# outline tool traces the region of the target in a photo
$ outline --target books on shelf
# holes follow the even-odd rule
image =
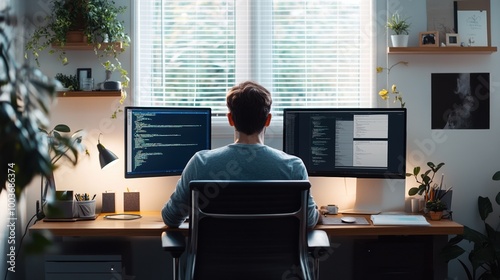
[[[412,226],[410,225],[419,226],[430,226],[430,224],[423,215],[390,215],[392,214],[387,215],[381,214],[383,215],[371,215],[371,218],[373,225],[399,225]]]

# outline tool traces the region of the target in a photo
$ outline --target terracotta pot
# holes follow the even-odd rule
[[[83,31],[68,31],[66,35],[66,42],[69,43],[81,43],[85,42],[84,34]]]
[[[436,221],[441,220],[442,216],[443,216],[443,212],[441,211],[429,211],[430,219]]]

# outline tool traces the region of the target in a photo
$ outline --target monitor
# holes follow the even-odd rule
[[[286,153],[301,157],[308,171],[309,176],[340,177],[369,178],[392,178],[401,179],[405,178],[406,168],[406,108],[356,108],[350,109],[344,108],[292,109],[284,109],[283,140],[283,149]]]
[[[190,158],[198,151],[211,148],[211,109],[196,107],[183,108],[177,107],[132,107],[125,107],[125,178],[150,177],[180,175]]]

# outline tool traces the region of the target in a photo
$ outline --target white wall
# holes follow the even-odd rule
[[[476,212],[476,199],[478,195],[493,197],[499,191],[498,184],[490,180],[493,173],[500,168],[499,151],[496,146],[500,133],[498,105],[500,101],[496,93],[499,86],[498,78],[500,70],[499,53],[462,55],[386,55],[387,37],[384,27],[388,7],[384,1],[376,1],[378,28],[379,34],[377,44],[377,65],[386,66],[401,60],[408,61],[410,66],[391,72],[391,80],[397,81],[399,89],[403,92],[408,111],[408,170],[429,161],[446,163],[442,170],[445,175],[446,185],[453,186],[453,217],[455,221],[479,229],[481,225]],[[92,156],[83,159],[76,168],[63,167],[55,172],[57,189],[71,189],[77,192],[101,193],[106,190],[116,191],[117,197],[117,211],[123,210],[122,193],[127,188],[141,192],[141,210],[159,210],[174,189],[177,177],[138,179],[124,179],[123,172],[123,115],[114,120],[110,117],[118,98],[102,97],[98,98],[59,98],[51,114],[52,124],[65,123],[74,129],[84,128],[88,133],[86,141]],[[430,110],[431,100],[431,73],[455,73],[459,72],[489,72],[491,81],[491,113],[489,130],[431,130]],[[367,194],[367,186],[357,187],[355,179],[311,178],[313,194],[319,205],[334,203],[343,208],[353,207],[356,197],[368,202],[374,193]],[[73,75],[79,67],[91,67],[97,83],[100,77],[104,77],[104,70],[95,62],[93,53],[79,51],[70,54],[69,66],[60,66],[56,56],[46,56],[41,59],[42,69],[48,76],[60,72]],[[373,204],[382,203],[382,210],[405,210],[406,191],[416,183],[410,180],[376,181],[376,193],[383,192]],[[397,9],[411,17],[412,26],[410,44],[417,45],[419,31],[426,31],[426,1],[389,0],[390,10]],[[119,156],[120,162],[106,171],[100,170],[96,146],[99,133],[103,133],[100,141]],[[35,200],[39,199],[39,182],[33,182],[28,194],[28,213],[34,213]],[[281,149],[280,127],[270,131],[266,143]],[[44,1],[39,1],[29,6],[29,15],[39,15],[48,9]],[[497,27],[500,26],[500,18],[492,17],[492,46],[500,46]],[[214,147],[229,143],[233,140],[227,133],[221,137],[214,136]],[[463,278],[462,270],[457,264],[450,264],[450,277]],[[132,69],[132,49],[122,56],[125,68]],[[500,2],[491,0],[491,13],[500,12]],[[127,9],[127,30],[131,30],[131,9]],[[379,86],[373,90],[374,95],[386,80],[378,77]],[[131,0],[118,2],[131,5]],[[386,103],[379,101],[379,106],[386,107]],[[28,16],[28,21],[34,21],[33,17]],[[102,196],[98,195],[98,206]],[[135,94],[129,89],[129,95]],[[134,40],[132,35],[132,48]]]

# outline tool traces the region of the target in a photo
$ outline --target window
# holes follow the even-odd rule
[[[225,97],[228,89],[235,84],[244,80],[255,80],[270,89],[273,95],[273,113],[278,116],[285,107],[371,107],[373,75],[372,48],[371,1],[361,0],[224,0],[197,1],[193,0],[142,0],[135,1],[136,35],[135,75],[134,104],[144,106],[210,106],[214,115],[226,114]]]

